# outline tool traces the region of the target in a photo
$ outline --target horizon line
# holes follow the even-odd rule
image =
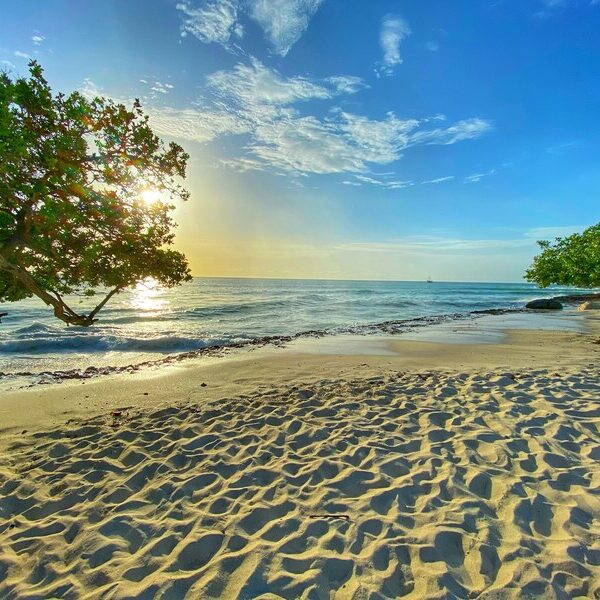
[[[358,278],[339,278],[317,277],[285,277],[267,276],[203,275],[191,275],[195,279],[226,279],[263,280],[286,281],[330,281],[353,282],[395,283],[427,283],[427,279],[380,279]],[[524,284],[534,286],[536,285],[525,280],[517,281],[495,281],[465,280],[437,280],[433,279],[431,283],[452,283],[507,284]],[[553,286],[556,287],[575,287],[573,286]]]

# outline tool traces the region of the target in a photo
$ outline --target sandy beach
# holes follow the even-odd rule
[[[428,2],[317,0],[38,1],[2,0],[0,43],[0,600],[600,600],[600,110],[600,0]]]
[[[462,340],[392,338],[311,342],[238,353],[220,360],[186,363],[171,368],[6,392],[0,402],[0,597],[5,598],[264,598],[348,599],[413,598],[600,598],[600,469],[600,381],[598,374],[600,319],[590,314],[578,317],[583,327],[573,330],[507,328],[492,340],[462,330]]]

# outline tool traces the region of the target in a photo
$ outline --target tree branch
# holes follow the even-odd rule
[[[106,295],[104,299],[100,302],[88,316],[89,320],[93,320],[95,316],[116,293],[120,292],[124,288],[121,286],[117,286]]]

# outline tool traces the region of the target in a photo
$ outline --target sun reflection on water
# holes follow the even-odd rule
[[[132,298],[131,303],[133,308],[143,311],[158,311],[167,307],[169,301],[164,297],[165,289],[153,278],[149,277],[140,282],[138,282],[132,293]]]

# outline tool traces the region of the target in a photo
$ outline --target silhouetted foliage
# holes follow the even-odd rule
[[[600,223],[588,228],[581,233],[575,234],[562,238],[556,238],[554,243],[547,241],[539,241],[542,252],[534,258],[533,264],[527,271],[525,276],[528,281],[536,283],[541,287],[546,287],[552,284],[565,285],[570,285],[587,288],[600,287]]]
[[[147,278],[153,278],[168,288],[190,278],[186,257],[172,249],[174,223],[171,216],[174,199],[186,200],[189,194],[177,181],[184,177],[188,155],[175,142],[165,145],[152,131],[138,101],[130,108],[106,98],[89,99],[78,93],[53,95],[40,66],[32,60],[29,77],[12,79],[6,74],[0,74],[0,301],[14,301],[36,295],[53,308],[55,316],[67,323],[86,326],[92,324],[97,313],[112,295]],[[77,314],[62,298],[69,294],[92,296],[102,290],[102,301],[88,314]],[[141,194],[149,188],[160,194],[161,201],[146,203]]]

